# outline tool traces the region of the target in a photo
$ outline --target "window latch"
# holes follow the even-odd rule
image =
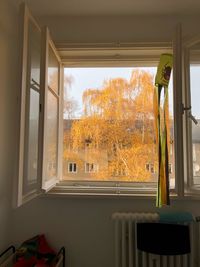
[[[189,117],[195,124],[196,126],[198,123],[198,122],[194,116],[193,116],[191,112],[189,112]]]
[[[198,122],[194,116],[192,115],[191,110],[192,107],[191,106],[185,107],[183,104],[183,114],[185,111],[189,111],[188,116],[189,114],[189,118],[195,123],[196,126],[198,123]]]

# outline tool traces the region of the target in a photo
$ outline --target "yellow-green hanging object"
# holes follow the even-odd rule
[[[159,63],[155,80],[154,103],[155,126],[156,138],[156,142],[158,150],[158,182],[157,193],[156,206],[161,207],[164,205],[170,205],[169,192],[169,171],[168,167],[169,165],[168,146],[170,138],[169,121],[168,93],[168,87],[172,68],[173,62],[173,58],[171,54],[162,54],[160,58],[160,62]],[[161,98],[162,88],[164,91],[164,100],[161,104]]]

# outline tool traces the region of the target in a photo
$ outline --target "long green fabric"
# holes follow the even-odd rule
[[[161,54],[160,61],[157,70],[155,81],[154,102],[155,127],[156,136],[156,140],[158,155],[158,182],[157,191],[156,206],[161,207],[164,205],[170,205],[169,190],[169,171],[168,167],[169,165],[168,146],[170,138],[169,127],[169,118],[168,95],[168,88],[171,72],[173,61],[172,54]],[[164,96],[164,100],[162,102],[162,92]]]

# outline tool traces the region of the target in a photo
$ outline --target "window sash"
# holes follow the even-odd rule
[[[42,78],[42,88],[44,88],[43,95],[43,107],[44,105],[43,114],[43,126],[44,124],[43,133],[43,152],[42,150],[43,158],[42,183],[42,188],[46,191],[50,190],[59,180],[61,176],[61,172],[62,164],[59,158],[62,153],[62,141],[61,143],[62,134],[61,132],[62,122],[60,118],[62,113],[62,66],[60,58],[57,52],[54,44],[50,36],[49,30],[46,26],[43,30],[43,52],[42,65],[43,69]],[[46,174],[48,164],[47,159],[47,142],[46,138],[47,134],[47,127],[48,105],[48,101],[47,103],[48,97],[47,97],[49,91],[57,102],[57,125],[58,125],[57,129],[56,151],[57,151],[56,156],[56,164],[57,168],[56,175],[47,180],[47,172]],[[49,56],[49,48],[53,52],[56,59],[58,63],[58,90],[56,91],[49,87],[48,82],[48,78]]]
[[[196,36],[187,40],[183,43],[184,67],[184,92],[183,107],[186,107],[185,111],[184,112],[184,128],[185,134],[184,141],[185,155],[186,155],[184,160],[185,166],[185,195],[196,195],[200,194],[200,185],[198,184],[195,185],[193,182],[194,177],[193,168],[193,152],[192,131],[192,125],[193,123],[190,116],[192,108],[191,95],[190,71],[190,49],[195,45],[199,43],[200,43],[200,36]],[[191,110],[186,108],[191,106]],[[193,63],[195,63],[195,58],[194,61]],[[199,59],[198,62],[199,64]]]
[[[17,167],[17,185],[15,186],[16,190],[15,199],[16,197],[15,206],[19,206],[40,194],[40,180],[41,176],[40,169],[40,163],[41,161],[39,148],[40,130],[40,120],[41,118],[39,109],[38,112],[39,116],[38,143],[35,145],[38,146],[37,161],[36,165],[37,171],[36,179],[38,180],[33,183],[28,183],[28,164],[29,152],[28,148],[29,140],[29,126],[30,120],[29,116],[30,108],[30,89],[39,94],[39,99],[41,98],[40,85],[31,79],[31,75],[32,59],[30,56],[31,52],[29,39],[30,37],[29,33],[30,29],[29,25],[32,25],[41,37],[41,30],[34,18],[33,18],[26,5],[22,4],[20,7],[21,29],[21,45],[20,49],[21,51],[20,55],[21,75],[20,79],[21,91],[19,122],[20,127],[19,130],[18,159]],[[40,43],[36,45],[40,46]],[[41,70],[41,64],[40,66],[40,72]],[[38,105],[38,110],[40,106]],[[41,48],[40,51],[41,54]]]

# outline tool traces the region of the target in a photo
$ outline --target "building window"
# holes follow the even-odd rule
[[[155,172],[154,168],[154,164],[152,163],[147,163],[145,166],[146,170],[151,173],[154,173]]]
[[[77,173],[77,164],[75,163],[68,163],[68,173]]]
[[[169,163],[169,169],[168,167],[169,173],[170,174],[172,174],[172,165],[173,164]]]
[[[93,163],[85,163],[85,173],[94,173],[98,172],[98,165]]]

